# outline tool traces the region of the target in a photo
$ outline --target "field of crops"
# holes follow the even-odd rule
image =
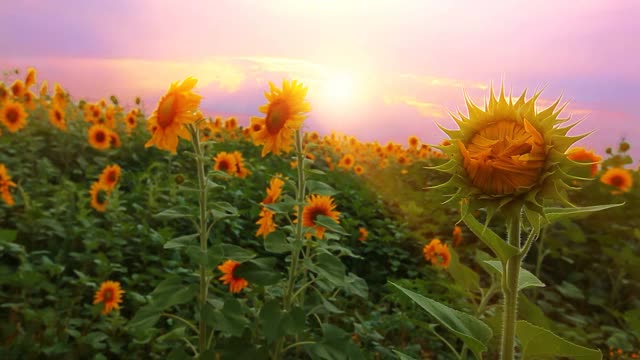
[[[456,114],[460,128],[442,133],[442,144],[426,145],[413,135],[406,144],[363,142],[347,134],[306,132],[304,120],[311,109],[303,85],[293,80],[265,86],[265,103],[243,127],[237,120],[200,112],[197,80],[190,78],[173,83],[165,95],[146,114],[139,99],[112,98],[88,103],[81,94],[69,94],[62,84],[47,84],[31,69],[6,73],[0,91],[0,359],[10,359],[424,359],[523,358],[636,359],[640,350],[640,199],[638,163],[627,154],[632,144],[622,141],[601,154],[572,145],[578,135],[563,129],[558,103],[549,108],[536,107],[534,94],[511,98],[494,95],[485,109],[469,103],[467,112]]]

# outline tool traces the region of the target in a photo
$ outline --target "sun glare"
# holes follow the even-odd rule
[[[353,100],[355,92],[355,84],[354,77],[345,73],[337,73],[339,74],[334,74],[328,77],[325,84],[325,95],[332,104],[347,105]]]

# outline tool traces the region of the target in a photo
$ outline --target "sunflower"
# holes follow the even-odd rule
[[[18,79],[13,82],[10,88],[12,93],[14,97],[19,98],[21,98],[26,90],[26,88],[22,80]]]
[[[295,80],[291,82],[284,79],[282,89],[276,88],[274,84],[270,82],[270,92],[265,92],[265,96],[269,104],[261,106],[258,110],[265,114],[265,118],[255,117],[251,117],[251,127],[254,128],[254,125],[260,125],[260,130],[252,132],[253,141],[257,145],[263,145],[262,154],[263,157],[271,152],[278,156],[281,152],[288,152],[292,146],[294,132],[300,129],[306,116],[305,114],[311,110],[311,106],[305,99],[307,92],[307,88]]]
[[[364,169],[363,166],[358,164],[354,166],[354,170],[355,174],[360,175],[362,175],[364,173]]]
[[[36,70],[33,68],[29,68],[25,79],[25,87],[28,88],[35,84],[36,82]]]
[[[0,121],[6,126],[9,131],[13,133],[20,130],[25,127],[27,123],[26,119],[28,115],[21,103],[11,100],[7,100],[4,105],[4,106],[0,111]]]
[[[167,150],[175,155],[179,138],[190,139],[189,133],[183,125],[197,121],[195,113],[200,103],[201,96],[191,92],[197,83],[197,79],[189,77],[180,84],[176,82],[171,85],[168,91],[160,100],[156,109],[147,122],[147,127],[153,130],[151,139],[145,145],[146,148],[154,145],[160,149]]]
[[[39,93],[40,98],[43,99],[48,95],[48,83],[45,79],[45,81],[43,81],[40,88]]]
[[[54,92],[53,101],[54,105],[55,105],[61,108],[65,108],[67,104],[67,95],[63,88],[57,83],[56,83],[54,87]]]
[[[105,126],[100,124],[95,124],[90,127],[88,131],[88,140],[91,146],[99,150],[103,150],[108,149],[111,145],[111,130]]]
[[[248,286],[248,281],[243,278],[237,277],[233,273],[240,264],[241,263],[231,260],[226,260],[223,264],[218,266],[218,268],[224,275],[219,278],[225,285],[229,283],[229,291],[232,293],[238,293],[243,289]]]
[[[325,230],[323,226],[315,224],[317,216],[322,215],[330,218],[339,223],[339,218],[340,212],[334,210],[336,206],[333,202],[334,200],[329,196],[316,195],[314,194],[307,198],[307,204],[303,209],[302,215],[303,221],[303,225],[306,227],[315,227],[315,236],[318,238],[323,238]]]
[[[0,105],[1,105],[6,101],[9,96],[9,92],[7,88],[5,87],[4,83],[0,82]]]
[[[109,140],[110,146],[114,148],[119,148],[122,144],[119,135],[115,131],[111,131],[109,135]]]
[[[36,95],[32,92],[28,90],[23,94],[23,101],[26,108],[31,111],[35,109],[36,105]]]
[[[234,151],[231,155],[235,158],[236,170],[235,175],[240,178],[244,178],[250,174],[252,172],[245,168],[244,164],[244,160],[241,152],[237,151]]]
[[[65,114],[63,110],[54,105],[49,111],[49,119],[52,124],[59,129],[63,131],[67,131],[67,126],[65,118]]]
[[[105,212],[107,207],[108,203],[107,198],[110,192],[106,185],[101,182],[97,181],[92,184],[90,191],[91,200],[90,205],[96,210],[100,212]]]
[[[360,227],[359,230],[359,236],[358,240],[363,242],[367,240],[368,236],[368,232],[366,228],[362,227]]]
[[[237,159],[233,154],[225,152],[219,152],[213,159],[215,163],[214,166],[214,170],[226,172],[228,174],[233,176],[237,174]]]
[[[4,164],[0,164],[0,194],[4,202],[9,206],[13,206],[15,203],[12,196],[10,192],[10,188],[16,187],[16,184],[11,180],[11,176],[9,175],[7,170]]]
[[[587,150],[581,147],[577,147],[567,150],[567,158],[574,161],[582,163],[590,163],[590,176],[593,177],[597,174],[598,170],[598,165],[602,158],[594,153],[593,150]]]
[[[100,122],[100,118],[102,117],[102,110],[98,104],[87,104],[84,108],[84,117],[85,121],[90,122],[88,123],[96,124]]]
[[[411,135],[410,137],[409,135],[408,141],[409,147],[412,149],[417,149],[417,148],[419,144],[419,140],[417,136]]]
[[[106,186],[107,191],[112,191],[116,186],[119,181],[121,174],[121,169],[119,165],[115,164],[111,165],[105,167],[101,173],[99,177],[99,182]]]
[[[275,213],[272,211],[264,207],[263,206],[260,213],[260,217],[256,224],[260,225],[258,230],[256,233],[256,237],[261,235],[266,238],[266,236],[276,230],[276,225],[274,221],[274,217]]]
[[[468,199],[471,211],[484,206],[488,211],[487,224],[496,211],[503,210],[511,216],[517,216],[524,205],[528,214],[544,215],[542,208],[544,199],[558,199],[570,205],[565,190],[571,187],[565,181],[579,179],[566,173],[575,163],[568,159],[565,152],[572,144],[587,135],[572,137],[565,135],[573,126],[559,127],[568,120],[557,118],[565,106],[558,107],[560,99],[544,110],[537,111],[535,104],[541,92],[536,93],[529,99],[525,100],[526,90],[514,103],[512,98],[507,99],[502,88],[498,99],[491,89],[489,101],[483,110],[467,99],[468,117],[458,111],[458,116],[452,115],[459,127],[458,131],[441,128],[450,138],[449,145],[439,146],[449,161],[435,168],[453,175],[448,182],[439,186],[455,189],[450,199]]]
[[[439,239],[435,238],[436,239],[432,239],[430,243],[424,246],[423,251],[424,256],[425,260],[429,261],[435,266],[439,267],[448,268],[451,260],[451,255],[447,245],[442,243]]]
[[[122,303],[122,295],[126,292],[121,289],[119,282],[109,281],[105,281],[101,283],[100,288],[95,294],[93,304],[103,303],[104,307],[101,314],[108,315],[112,310],[120,308],[120,303]]]
[[[612,186],[616,188],[621,192],[628,192],[631,188],[633,184],[633,180],[630,171],[622,168],[610,168],[601,176],[600,181],[605,184]]]
[[[136,109],[131,109],[133,110],[129,111],[125,117],[125,122],[126,130],[128,134],[131,134],[134,129],[136,128],[137,124],[137,117],[138,113]]]
[[[353,155],[351,154],[345,154],[340,160],[338,164],[339,167],[346,169],[351,169],[355,163],[355,159]]]
[[[225,121],[224,126],[225,129],[230,131],[236,129],[238,125],[237,119],[234,117],[230,117]]]
[[[279,198],[282,192],[282,188],[285,182],[278,176],[274,176],[270,181],[269,187],[266,189],[267,195],[261,204],[271,204],[276,202]]]
[[[453,240],[453,246],[455,247],[459,245],[462,241],[462,228],[459,226],[454,226],[454,228],[452,232]]]

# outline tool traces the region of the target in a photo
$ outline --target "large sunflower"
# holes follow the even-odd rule
[[[93,304],[103,303],[104,307],[102,311],[102,314],[106,315],[115,309],[119,309],[120,305],[122,301],[122,295],[126,292],[121,289],[119,282],[110,281],[106,281],[101,283],[99,290],[97,290],[94,296]]]
[[[13,133],[25,127],[27,123],[26,119],[28,115],[21,103],[11,100],[7,100],[4,105],[4,106],[0,111],[0,121],[6,126],[9,131]]]
[[[184,139],[190,139],[188,131],[183,125],[197,121],[196,112],[201,101],[201,96],[191,92],[197,83],[197,79],[189,77],[180,84],[176,82],[171,85],[167,93],[161,98],[156,109],[147,122],[147,126],[152,132],[152,137],[145,145],[146,148],[154,145],[160,149],[168,150],[175,155],[180,136]]]
[[[235,276],[234,272],[241,263],[231,260],[226,260],[223,264],[218,266],[218,269],[223,272],[223,276],[219,278],[225,285],[228,284],[229,286],[229,291],[232,293],[238,293],[244,288],[248,286],[248,281],[243,278]]]
[[[108,149],[111,145],[111,130],[105,126],[100,124],[95,124],[88,129],[88,140],[91,146],[99,150],[103,150]]]
[[[303,226],[308,227],[314,227],[316,231],[314,235],[318,238],[323,238],[325,230],[323,226],[316,224],[316,220],[317,216],[322,215],[330,218],[339,223],[339,218],[340,212],[334,210],[336,206],[333,201],[333,199],[329,196],[316,195],[314,194],[307,198],[307,204],[303,209],[302,215],[303,221]]]
[[[263,145],[262,154],[263,157],[272,151],[276,156],[282,152],[288,152],[292,146],[294,132],[301,128],[303,122],[306,117],[306,113],[311,110],[311,106],[305,99],[307,92],[307,88],[295,80],[291,82],[284,79],[282,89],[278,89],[273,83],[270,83],[270,92],[265,92],[265,97],[269,103],[259,107],[259,111],[265,114],[264,118],[256,117],[252,117],[251,121],[252,135],[253,140],[256,145]]]
[[[214,170],[225,172],[230,175],[237,175],[237,160],[235,156],[231,153],[223,152],[219,152],[213,159],[215,163],[214,166]]]
[[[461,113],[452,116],[459,126],[458,130],[441,129],[451,137],[449,142],[436,147],[445,152],[449,161],[435,168],[453,175],[448,182],[439,186],[456,189],[450,200],[467,199],[470,210],[483,207],[488,211],[487,223],[497,210],[509,208],[518,214],[523,205],[529,214],[537,213],[544,216],[542,208],[544,199],[557,199],[567,203],[566,189],[570,188],[566,181],[578,178],[567,173],[570,169],[579,164],[568,159],[565,153],[572,144],[587,135],[571,137],[566,134],[574,126],[559,127],[569,119],[557,118],[565,106],[558,107],[560,98],[543,111],[537,111],[535,104],[540,95],[539,91],[527,100],[525,91],[514,103],[512,98],[506,98],[502,88],[498,99],[491,90],[489,101],[483,110],[467,98],[468,117]]]

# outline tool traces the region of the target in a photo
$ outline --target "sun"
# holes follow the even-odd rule
[[[334,105],[346,105],[350,103],[354,100],[354,96],[356,92],[356,83],[353,75],[346,73],[337,73],[329,76],[326,81],[325,90],[325,96],[330,103]]]

